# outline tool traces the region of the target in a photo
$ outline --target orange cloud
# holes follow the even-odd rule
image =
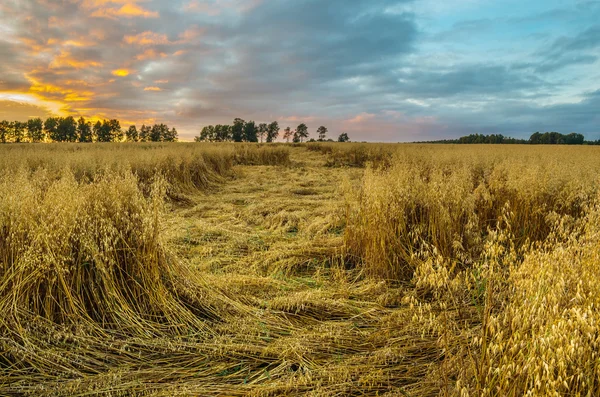
[[[148,10],[133,3],[128,2],[119,8],[110,7],[106,8],[99,8],[90,14],[92,17],[107,18],[115,19],[119,17],[130,18],[142,17],[143,18],[158,18],[160,13]]]
[[[99,67],[103,65],[99,62],[88,60],[79,60],[73,57],[70,52],[66,51],[61,51],[61,53],[53,59],[49,66],[52,69],[63,68],[84,69],[92,67]]]
[[[166,84],[170,81],[168,80],[155,80],[157,81],[153,81],[157,84]]]
[[[126,35],[123,40],[128,44],[134,44],[142,46],[158,45],[170,43],[166,35],[164,34],[155,33],[150,31],[146,31],[137,35]]]
[[[162,89],[158,87],[154,86],[149,86],[151,87],[146,87],[145,86],[144,91],[162,91]]]
[[[139,54],[136,56],[136,60],[143,60],[152,59],[163,58],[167,56],[167,54],[163,52],[158,52],[153,49],[149,48],[151,49],[146,49],[143,53]]]
[[[121,77],[125,77],[129,75],[130,73],[131,72],[127,69],[115,69],[117,70],[113,70],[111,74],[115,76]]]

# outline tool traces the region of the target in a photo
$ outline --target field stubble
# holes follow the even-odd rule
[[[598,179],[600,164],[595,148],[333,144],[287,145],[241,145],[177,144],[169,145],[8,145],[0,150],[0,394],[75,395],[409,395],[595,395],[599,393],[598,270],[599,236]]]

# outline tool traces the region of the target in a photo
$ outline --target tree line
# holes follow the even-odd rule
[[[234,118],[232,125],[210,125],[203,127],[199,135],[193,139],[197,142],[265,142],[269,143],[274,142],[280,135],[281,130],[278,122],[274,121],[270,123],[260,123],[258,124],[254,121],[246,121],[240,118]],[[309,135],[308,126],[304,123],[302,123],[293,130],[288,126],[283,131],[283,138],[288,142],[300,143],[309,140]],[[310,139],[310,141],[334,141],[331,139],[327,139],[328,130],[325,126],[321,126],[316,130],[318,139]],[[346,133],[342,133],[338,138],[338,142],[348,142],[349,138]]]
[[[432,141],[426,143],[459,144],[534,144],[553,144],[576,145],[584,145],[582,144],[595,145],[600,144],[600,141],[586,141],[584,135],[577,133],[563,134],[556,132],[547,132],[543,133],[537,132],[531,135],[529,139],[518,139],[504,136],[501,134],[492,134],[488,135],[478,134],[473,134],[455,139]]]
[[[135,125],[130,126],[125,132],[121,127],[119,120],[114,119],[99,121],[93,123],[81,117],[77,120],[71,116],[66,117],[49,117],[45,121],[40,118],[33,118],[25,122],[0,120],[0,143],[47,142],[118,142],[126,141],[137,142],[174,142],[178,140],[178,131],[174,128],[170,128],[164,124],[155,124],[151,126],[142,125],[139,131]]]

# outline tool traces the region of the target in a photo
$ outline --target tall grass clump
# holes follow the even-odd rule
[[[391,164],[392,156],[398,145],[387,145],[359,143],[341,143],[319,142],[306,143],[306,149],[310,151],[318,152],[326,156],[326,161],[325,165],[329,167],[365,167],[368,163],[378,168],[382,167],[385,168]]]
[[[434,367],[440,394],[469,396],[568,395],[596,396],[600,391],[600,327],[599,304],[600,214],[597,176],[600,166],[593,148],[543,148],[505,147],[475,148],[413,146],[408,150],[399,150],[389,170],[367,169],[359,192],[348,192],[345,240],[348,259],[370,276],[406,286],[403,301],[414,314],[406,321],[424,337],[434,336],[430,346],[444,352]]]
[[[72,395],[84,391],[100,390],[117,395],[121,376],[133,377],[128,390],[144,390],[141,379],[153,383],[159,366],[176,366],[184,358],[197,361],[198,354],[188,353],[192,347],[181,345],[191,338],[201,343],[215,336],[213,325],[237,310],[225,297],[208,286],[194,273],[169,252],[163,234],[163,210],[166,187],[165,181],[158,177],[152,184],[149,195],[140,189],[137,178],[131,173],[106,173],[89,182],[79,182],[68,169],[58,179],[41,170],[31,174],[23,170],[0,175],[0,395]]]
[[[269,144],[267,145],[239,144],[234,147],[234,163],[241,165],[288,165],[290,162],[290,153],[289,149],[280,145]]]
[[[600,208],[595,204],[590,206],[583,218],[575,220],[568,216],[556,217],[552,230],[546,240],[524,253],[522,260],[499,261],[492,266],[486,262],[486,279],[503,288],[489,288],[481,328],[471,340],[471,373],[461,379],[462,395],[576,395],[588,396],[600,394],[600,315],[597,308],[600,303],[600,293],[597,286],[600,281],[599,259],[600,255]]]
[[[43,169],[52,177],[59,177],[64,169],[69,169],[77,181],[92,181],[98,175],[112,172],[131,171],[137,178],[140,185],[147,190],[155,178],[160,174],[168,183],[167,194],[173,197],[196,190],[205,190],[215,186],[234,174],[233,168],[235,164],[254,165],[284,165],[289,163],[289,150],[278,146],[256,145],[177,143],[123,143],[119,144],[25,144],[7,145],[0,147],[0,170],[13,170],[22,168],[31,173]]]
[[[143,334],[164,328],[192,326],[202,328],[202,324],[182,302],[193,298],[193,292],[179,287],[187,284],[190,276],[184,267],[170,257],[161,237],[161,220],[164,195],[166,187],[164,181],[157,179],[152,185],[150,197],[146,197],[139,188],[135,177],[131,173],[102,175],[91,183],[79,183],[68,170],[59,180],[50,178],[42,171],[30,176],[21,171],[14,174],[5,174],[0,177],[0,313],[3,329],[25,329],[30,319],[41,318],[56,324],[99,324],[104,329],[114,329]],[[206,318],[217,318],[207,311]]]
[[[455,262],[458,268],[470,266],[479,260],[486,237],[497,227],[499,219],[506,215],[511,223],[514,241],[518,247],[545,239],[551,230],[553,214],[566,215],[576,218],[583,216],[585,207],[596,194],[596,173],[600,167],[592,162],[582,160],[570,166],[564,164],[574,162],[567,149],[557,150],[552,157],[545,157],[548,149],[522,148],[493,148],[476,152],[471,148],[466,149],[417,146],[406,146],[398,150],[389,169],[381,170],[372,167],[367,169],[359,192],[348,194],[347,226],[345,234],[345,245],[352,259],[359,262],[368,274],[389,279],[409,280],[423,257],[433,253]]]

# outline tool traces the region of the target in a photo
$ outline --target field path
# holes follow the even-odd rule
[[[360,181],[362,170],[357,168],[325,168],[325,157],[319,153],[293,147],[290,166],[238,166],[235,178],[212,191],[191,197],[191,203],[174,207],[169,222],[169,241],[179,254],[212,285],[255,309],[257,314],[268,313],[283,319],[290,329],[282,334],[262,324],[268,343],[263,349],[266,355],[278,357],[277,364],[260,375],[254,374],[252,384],[242,388],[257,394],[290,395],[430,395],[438,386],[435,362],[440,355],[433,340],[405,327],[412,313],[401,305],[402,291],[400,287],[391,287],[382,282],[360,280],[356,273],[343,267],[342,253],[344,220],[343,185],[347,190]],[[241,319],[226,326],[238,333],[255,333],[253,326]]]

